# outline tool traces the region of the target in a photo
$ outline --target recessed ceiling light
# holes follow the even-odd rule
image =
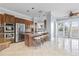
[[[35,9],[33,6],[32,9]]]
[[[30,12],[28,9],[27,12]]]
[[[44,11],[41,10],[37,12],[41,13]]]
[[[43,16],[45,16],[44,14]]]

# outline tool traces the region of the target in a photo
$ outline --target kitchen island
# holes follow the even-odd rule
[[[25,45],[30,46],[36,46],[40,45],[46,41],[48,41],[48,32],[40,32],[33,34],[30,32],[26,32],[25,34],[24,32],[25,38]]]

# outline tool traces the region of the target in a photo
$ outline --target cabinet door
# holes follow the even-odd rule
[[[14,24],[15,22],[15,17],[13,16],[9,16],[9,22]]]
[[[19,19],[19,23],[24,23],[24,19]]]
[[[0,34],[0,38],[3,38],[3,27],[0,27]],[[0,26],[2,25],[3,17],[2,13],[1,15],[0,13]]]
[[[0,15],[0,24],[2,24],[3,19],[3,15],[1,13]]]
[[[17,18],[15,18],[16,23],[20,22],[19,21],[19,19]]]
[[[7,15],[5,15],[5,21],[6,23],[10,23],[9,18],[9,16]]]
[[[28,20],[28,24],[31,25],[32,25],[32,21]]]
[[[23,23],[23,25],[25,21],[23,20],[25,19],[17,18],[16,19],[16,23]]]
[[[1,23],[1,14],[0,16],[0,25]]]
[[[32,23],[33,22],[29,20],[25,20],[24,24],[25,23],[27,25],[31,25]]]
[[[5,18],[4,19],[5,23],[10,23],[14,24],[15,22],[15,17],[11,15],[5,14],[4,15]]]

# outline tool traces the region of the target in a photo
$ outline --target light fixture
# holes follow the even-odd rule
[[[35,9],[33,6],[32,9]]]
[[[44,14],[43,16],[45,16]]]
[[[30,12],[28,9],[27,12]]]
[[[73,16],[72,10],[71,12],[70,10],[69,16]]]
[[[41,10],[37,12],[41,13],[44,11]]]

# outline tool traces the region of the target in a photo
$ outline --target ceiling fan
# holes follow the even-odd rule
[[[79,16],[79,12],[77,11],[78,12],[74,12],[70,11],[69,16]]]

